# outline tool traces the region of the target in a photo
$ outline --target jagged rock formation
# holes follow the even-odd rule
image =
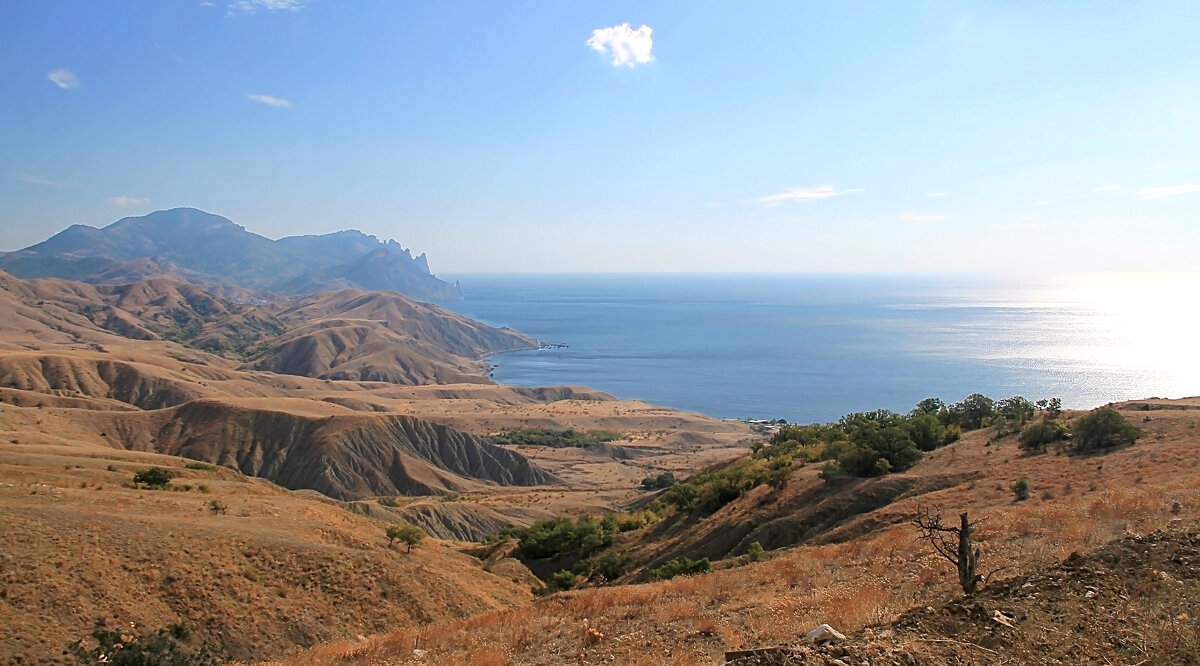
[[[0,268],[25,279],[55,277],[97,284],[124,284],[158,276],[202,284],[233,286],[295,295],[335,289],[354,288],[396,291],[424,301],[461,297],[461,289],[431,275],[425,254],[416,257],[394,241],[381,242],[375,237],[351,230],[316,236],[289,237],[275,241],[253,233],[223,217],[190,208],[178,208],[122,219],[100,229],[77,224],[36,245],[14,252],[0,253]]]

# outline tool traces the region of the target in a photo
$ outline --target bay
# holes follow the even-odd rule
[[[1200,284],[1200,273],[1168,274],[1083,274],[1031,281],[979,276],[920,276],[800,274],[701,274],[459,275],[465,297],[446,306],[469,317],[518,330],[542,341],[567,346],[493,356],[493,380],[520,386],[584,385],[617,396],[720,417],[788,420],[802,423],[835,420],[845,413],[884,408],[905,412],[924,397],[936,396],[953,403],[976,391],[998,399],[1020,394],[1028,398],[1060,397],[1068,408],[1089,408],[1111,401],[1157,396],[1178,397],[1200,394],[1200,357],[1192,346],[1196,320],[1190,303]]]

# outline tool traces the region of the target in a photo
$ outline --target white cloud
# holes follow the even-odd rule
[[[144,198],[132,197],[124,195],[119,195],[108,199],[109,203],[120,207],[144,205],[149,203],[149,198]]]
[[[1138,193],[1144,197],[1153,198],[1200,193],[1200,183],[1169,186],[1151,187],[1139,189]]]
[[[929,192],[924,196],[931,198],[941,198],[947,196],[947,192]]]
[[[950,217],[946,215],[936,214],[921,214],[913,212],[904,212],[899,218],[901,222],[918,223],[934,223],[944,221]]]
[[[799,201],[818,200],[845,195],[863,193],[864,189],[839,189],[831,184],[805,188],[798,188],[781,193],[765,196],[754,200],[755,202],[768,205],[777,204],[787,201]]]
[[[248,99],[259,103],[278,108],[290,108],[292,105],[288,100],[264,94],[247,94]]]
[[[67,184],[45,178],[37,175],[21,173],[11,175],[16,180],[24,183],[50,187],[67,188],[72,186]]]
[[[229,4],[229,14],[252,14],[261,9],[272,12],[285,11],[297,11],[308,4],[310,0],[235,0]],[[201,4],[210,5],[207,1]]]
[[[644,24],[636,30],[631,29],[629,22],[617,26],[595,29],[586,44],[596,51],[612,55],[612,65],[617,66],[625,65],[631,67],[641,64],[653,62],[651,28]]]
[[[80,82],[77,76],[67,68],[58,68],[48,73],[46,78],[62,89],[72,89],[80,86]]]

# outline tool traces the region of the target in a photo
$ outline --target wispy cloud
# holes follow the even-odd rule
[[[41,177],[36,175],[22,173],[12,174],[12,178],[20,182],[36,185],[49,187],[66,188],[72,187],[71,185]]]
[[[832,185],[822,185],[814,187],[798,188],[776,194],[769,195],[753,200],[757,203],[769,205],[777,204],[789,201],[805,201],[825,199],[832,197],[863,193],[864,189],[840,189]]]
[[[613,66],[626,66],[631,67],[655,61],[652,52],[652,29],[644,24],[634,31],[628,22],[620,25],[595,29],[586,44],[597,52],[611,54]]]
[[[1138,194],[1144,197],[1153,198],[1200,193],[1200,183],[1169,186],[1149,187],[1138,190]]]
[[[80,82],[77,76],[67,68],[59,68],[47,73],[46,78],[60,88],[65,90],[80,87]]]
[[[120,207],[144,205],[149,203],[150,199],[146,198],[131,197],[124,195],[119,195],[108,199],[109,203]]]
[[[944,221],[950,217],[942,214],[923,214],[912,212],[906,212],[901,214],[899,219],[903,222],[929,224]]]
[[[264,94],[247,94],[247,98],[252,101],[278,108],[289,108],[293,105],[288,100]]]
[[[1123,186],[1112,184],[1099,186],[1091,188],[1093,193],[1119,193],[1124,191]]]
[[[947,196],[947,193],[938,191],[939,192],[929,192],[924,196],[931,198],[941,198]]]
[[[309,4],[310,0],[235,0],[229,4],[229,14],[251,14],[261,10],[273,12],[286,11],[297,11]],[[202,4],[211,5],[211,2],[202,2]]]

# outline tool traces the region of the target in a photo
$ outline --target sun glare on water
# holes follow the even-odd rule
[[[1060,325],[1044,332],[1045,345],[1035,345],[1031,351],[1047,355],[1046,361],[1068,363],[1087,374],[1088,368],[1097,371],[1094,375],[1113,385],[1093,387],[1104,391],[1113,399],[1141,397],[1146,390],[1160,397],[1186,397],[1200,393],[1200,354],[1195,345],[1197,326],[1200,318],[1195,295],[1200,292],[1200,273],[1088,273],[1062,276],[1054,285],[1036,296],[1042,307],[1054,309]]]

